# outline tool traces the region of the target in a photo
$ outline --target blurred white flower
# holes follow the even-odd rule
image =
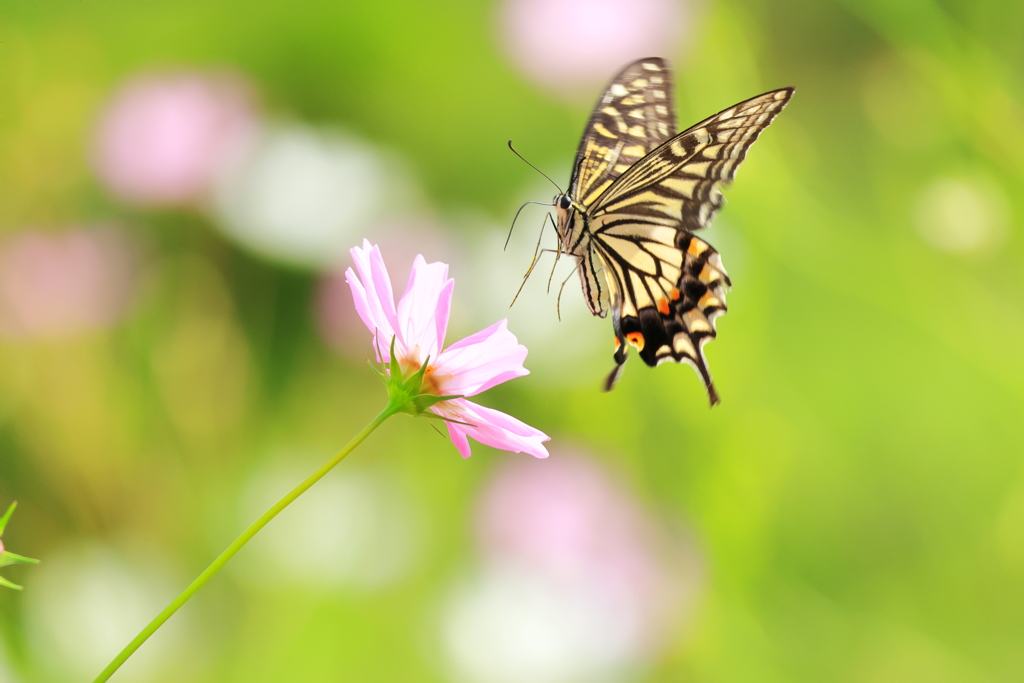
[[[101,546],[70,547],[47,555],[33,580],[32,591],[25,594],[28,644],[37,667],[48,674],[45,680],[91,680],[170,601],[181,587],[170,577],[166,566],[149,549],[142,549],[146,560],[140,567],[129,563],[109,549]],[[172,660],[184,660],[190,656],[183,649],[183,636],[189,627],[189,615],[179,613],[161,631],[159,637],[151,639],[124,666],[118,675],[134,681],[166,680],[167,667]]]
[[[414,504],[395,477],[387,472],[349,469],[335,472],[312,488],[283,511],[250,543],[251,549],[237,560],[233,568],[247,583],[273,590],[280,586],[301,586],[330,590],[342,588],[372,590],[390,585],[404,577],[413,566],[421,546],[421,527]],[[238,518],[240,528],[249,524],[315,469],[288,463],[268,467],[254,472],[242,498]]]
[[[584,581],[561,580],[523,566],[500,565],[482,573],[459,589],[452,597],[443,618],[442,639],[456,680],[468,683],[557,683],[611,681],[623,680],[632,663],[629,629],[616,605],[602,594],[599,587]]]
[[[677,55],[689,24],[688,8],[676,0],[504,0],[500,10],[500,28],[506,48],[512,60],[528,78],[557,94],[571,98],[605,82],[625,64],[644,57]]]
[[[102,113],[93,147],[93,162],[100,180],[117,197],[127,202],[143,205],[192,205],[205,198],[216,176],[256,131],[257,119],[249,86],[237,75],[181,72],[140,76],[122,86],[114,95]]]
[[[321,267],[331,265],[365,234],[366,229],[386,215],[401,212],[409,203],[414,189],[400,165],[365,142],[338,130],[320,130],[293,124],[268,127],[247,152],[239,156],[230,169],[221,176],[215,192],[215,211],[222,228],[238,242],[267,257],[304,266]]]
[[[10,235],[0,243],[0,336],[11,338],[46,338],[61,337],[110,326],[125,314],[133,298],[137,252],[125,233],[112,227],[74,229],[61,233],[26,231]]]
[[[932,247],[943,251],[958,252],[973,251],[998,244],[1004,237],[1008,227],[1009,213],[1008,203],[1004,193],[998,185],[980,177],[947,177],[935,181],[923,191],[918,200],[915,218],[919,234]]]
[[[456,679],[470,683],[500,683],[525,680],[558,683],[629,680],[663,648],[687,614],[701,576],[696,550],[686,544],[670,545],[656,523],[631,496],[593,461],[578,454],[561,452],[541,464],[504,461],[482,493],[476,517],[478,538],[484,560],[480,571],[454,593],[442,616],[443,645]]]

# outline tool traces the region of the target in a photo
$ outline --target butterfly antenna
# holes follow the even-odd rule
[[[531,201],[527,201],[520,207],[515,216],[513,221],[503,250],[506,250],[515,224],[522,210],[528,205],[532,204],[546,206],[554,206],[550,203]]]
[[[558,185],[548,176],[542,171],[527,160],[517,151],[514,148],[511,140],[509,140],[508,145],[509,149],[528,165],[539,173],[549,181],[558,191],[560,195],[564,193]]]

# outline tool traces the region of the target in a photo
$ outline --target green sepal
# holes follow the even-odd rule
[[[22,586],[15,584],[0,576],[0,586],[1,586],[17,590],[23,590]]]
[[[4,552],[0,553],[0,567],[4,567],[9,565],[23,563],[31,563],[35,564],[39,563],[39,559],[30,558],[18,555],[5,550]]]
[[[402,378],[402,371],[394,352],[396,336],[391,338],[389,366],[389,376],[374,367],[374,371],[385,381],[388,390],[390,404],[395,412],[403,412],[411,415],[438,419],[448,422],[469,426],[473,425],[432,413],[429,409],[438,403],[464,397],[460,395],[451,395],[439,396],[421,392],[425,375],[431,358],[427,357],[420,367],[407,378]]]
[[[429,408],[443,401],[455,399],[464,397],[460,395],[438,396],[429,394],[420,394],[411,399],[418,412],[424,412]]]
[[[13,501],[10,505],[6,512],[2,518],[0,518],[0,536],[1,538],[8,522],[12,515],[17,505],[17,501]]]
[[[427,412],[420,414],[426,418],[433,419],[437,419],[442,421],[451,423],[458,424],[470,427],[475,427],[475,425],[465,422],[446,417],[435,413]]]
[[[388,375],[377,368],[373,361],[368,360],[368,364],[374,372],[379,379],[387,386],[388,382]]]
[[[423,379],[425,375],[425,372],[429,364],[430,357],[428,356],[424,362],[417,371],[406,380],[404,387],[410,396],[418,396],[422,387]]]
[[[399,365],[394,352],[396,338],[393,334],[390,346],[389,355],[389,362],[390,376],[393,382],[401,378],[401,369]]]

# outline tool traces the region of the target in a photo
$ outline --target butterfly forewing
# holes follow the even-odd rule
[[[764,94],[736,105],[692,127],[663,144],[619,176],[588,208],[588,212],[595,220],[604,215],[615,214],[616,219],[625,214],[644,217],[660,224],[673,225],[692,231],[706,227],[723,203],[721,186],[734,178],[737,168],[762,130],[768,126],[792,96],[793,88],[786,88]]]
[[[647,154],[675,135],[676,129],[671,74],[663,59],[649,58],[631,64],[613,79],[596,105],[582,137],[575,162],[570,194],[585,204],[591,203],[619,176]]]

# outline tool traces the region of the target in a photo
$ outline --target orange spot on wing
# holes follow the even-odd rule
[[[670,311],[668,299],[662,298],[658,302],[658,311],[664,315],[669,315]]]
[[[642,351],[645,344],[645,340],[643,334],[639,332],[626,333],[626,338],[627,342],[636,347],[638,351]]]
[[[691,256],[698,257],[708,249],[708,244],[696,238],[692,238],[688,246],[687,251]]]
[[[678,288],[673,287],[669,293],[669,297],[674,301],[680,298],[681,294]]]

